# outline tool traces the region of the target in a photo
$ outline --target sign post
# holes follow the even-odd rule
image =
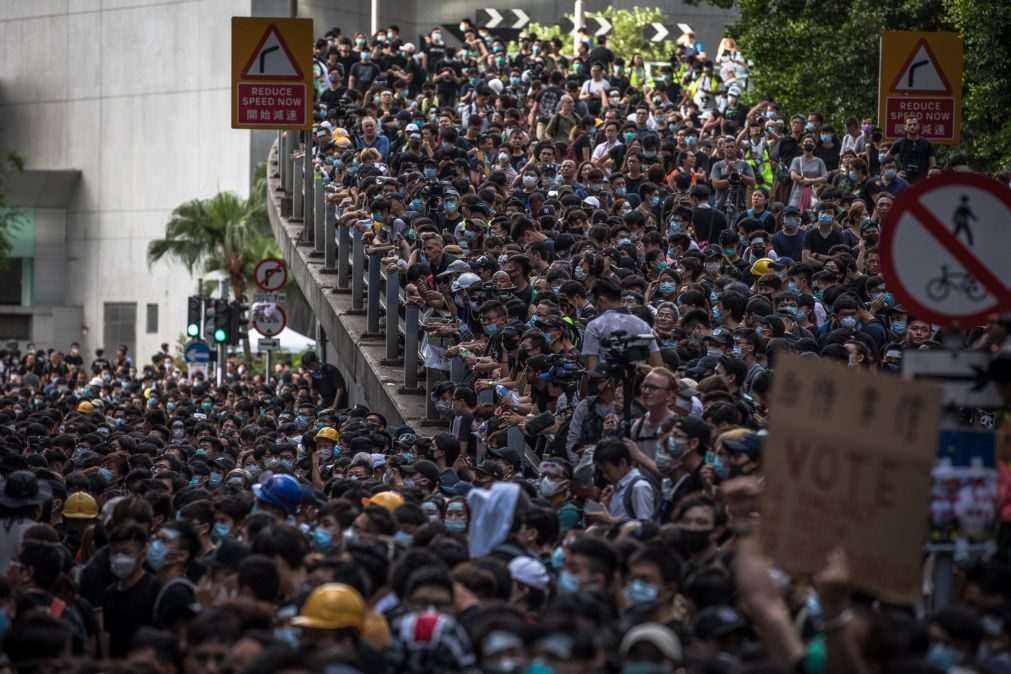
[[[940,387],[875,375],[787,354],[777,360],[776,377],[770,404],[770,423],[763,463],[766,480],[761,502],[762,522],[760,533],[763,549],[788,572],[813,573],[823,568],[827,553],[837,546],[845,548],[854,576],[864,588],[897,600],[915,600],[920,594],[922,546],[927,536],[927,510],[940,411]]]
[[[304,130],[312,127],[311,107],[313,98],[312,65],[313,23],[311,19],[295,19],[232,17],[232,129]]]
[[[930,32],[884,32],[880,42],[878,115],[885,139],[894,139],[903,137],[905,120],[909,117],[916,117],[920,123],[920,136],[937,144],[958,144],[960,140],[960,127],[962,95],[963,44],[961,36],[956,33]]]
[[[1011,189],[993,180],[973,173],[947,173],[942,176],[923,180],[902,192],[888,213],[881,229],[880,244],[882,271],[889,289],[911,314],[942,326],[971,327],[984,322],[990,314],[1011,310],[1011,267],[1006,262],[1007,239],[1006,226],[1011,220]]]

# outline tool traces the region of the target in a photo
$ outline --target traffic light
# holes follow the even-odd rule
[[[188,298],[187,321],[186,333],[191,338],[197,338],[200,333],[200,328],[202,308],[202,298],[199,296],[191,296]]]
[[[229,307],[228,301],[224,299],[217,299],[212,301],[214,306],[213,323],[213,340],[217,343],[229,343],[229,330],[230,326]]]
[[[249,323],[248,312],[251,306],[240,303],[237,299],[231,303],[229,307],[229,326],[228,335],[229,339],[228,344],[235,346],[239,344],[241,340],[247,336],[247,327]]]

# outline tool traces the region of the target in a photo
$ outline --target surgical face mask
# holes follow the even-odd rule
[[[452,402],[441,400],[435,401],[435,407],[437,411],[441,414],[452,414],[454,407]]]
[[[446,201],[444,204],[447,213],[452,213],[456,211],[457,207],[457,203],[454,201]]]
[[[624,140],[629,143],[633,141],[635,139],[635,135],[636,134],[628,132],[630,133],[624,133],[623,136]]]
[[[575,276],[577,280],[584,281],[587,277],[587,272],[581,267],[577,267],[574,271]]]
[[[98,472],[101,478],[107,483],[111,483],[114,477],[113,473],[104,467],[101,467]]]
[[[731,355],[735,358],[741,359],[742,355],[742,347],[735,345],[731,351]]]
[[[884,170],[884,176],[891,180],[895,178],[897,174],[897,169],[893,168],[889,168]]]
[[[168,550],[166,545],[160,539],[156,538],[149,543],[146,553],[146,560],[149,566],[155,571],[159,571],[167,565],[167,558]]]
[[[784,226],[788,229],[795,229],[799,227],[800,221],[798,217],[794,216],[789,216],[784,219]]]
[[[329,530],[317,526],[312,533],[312,544],[315,549],[324,554],[328,553],[334,548],[333,535]],[[346,531],[352,531],[351,529]]]
[[[681,225],[677,221],[673,221],[669,223],[668,230],[668,237],[681,233]]]
[[[423,173],[424,177],[428,179],[432,179],[436,178],[436,169],[432,168],[424,168]]]
[[[965,660],[964,655],[959,651],[946,644],[940,642],[936,642],[931,644],[925,657],[925,662],[945,670],[949,670],[958,666]]]
[[[446,528],[452,531],[458,531],[462,532],[467,530],[467,522],[463,520],[446,520],[444,524]]]
[[[841,317],[839,322],[842,327],[848,329],[855,329],[858,324],[858,319],[854,316],[844,316],[846,317]]]
[[[710,273],[718,273],[721,267],[721,262],[706,262],[704,266],[706,271]]]
[[[578,592],[581,589],[583,581],[578,578],[566,570],[563,569],[559,574],[558,583],[558,589],[560,593],[565,593],[569,594]]]
[[[523,186],[527,188],[535,186],[537,182],[537,175],[524,175],[522,179]]]
[[[229,538],[231,534],[231,526],[221,522],[217,522],[212,529],[211,535],[212,539],[219,541]]]
[[[136,569],[137,560],[132,555],[115,553],[110,556],[110,570],[115,577],[121,580],[129,577]]]
[[[223,478],[223,474],[219,472],[212,472],[209,477],[209,484],[215,487],[221,484]]]
[[[848,177],[851,182],[856,182],[857,180],[857,172],[852,170],[848,172]]]
[[[649,203],[651,208],[655,208],[659,205],[660,199],[658,195],[653,195],[650,199]]]
[[[549,499],[558,493],[559,488],[559,484],[550,478],[548,477],[542,477],[538,485],[538,491],[544,498]]]
[[[661,282],[658,286],[658,290],[661,295],[666,296],[673,295],[676,291],[676,285],[672,282],[668,282],[664,281],[666,282]]]
[[[633,606],[644,606],[652,603],[656,600],[659,593],[656,586],[638,579],[634,579],[625,586],[623,593],[626,600]]]
[[[894,333],[899,336],[904,335],[906,331],[907,325],[905,321],[893,321],[891,324],[891,328]]]
[[[483,330],[486,335],[490,337],[496,335],[499,330],[499,326],[496,324],[487,324],[483,326]]]
[[[818,222],[820,227],[826,227],[831,225],[833,221],[833,216],[829,213],[820,213],[818,217]]]

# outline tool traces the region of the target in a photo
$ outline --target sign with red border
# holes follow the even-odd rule
[[[917,183],[901,193],[888,213],[882,226],[879,246],[883,273],[888,289],[911,315],[942,326],[970,327],[985,322],[990,315],[1011,310],[1011,267],[1006,260],[1008,245],[1007,225],[1011,220],[1011,188],[980,174],[950,172]]]
[[[232,128],[253,129],[305,130],[311,127],[312,118],[313,70],[312,52],[313,40],[313,23],[310,19],[232,17]]]
[[[268,293],[279,291],[284,288],[287,283],[288,277],[286,265],[283,260],[276,258],[265,258],[258,263],[254,270],[254,281],[261,290]]]

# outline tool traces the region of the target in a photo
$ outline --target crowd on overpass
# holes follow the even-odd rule
[[[796,353],[869,371],[895,373],[907,351],[940,348],[936,327],[895,302],[880,272],[878,234],[896,194],[939,171],[968,169],[962,156],[941,165],[914,118],[906,121],[906,137],[886,144],[872,118],[832,120],[815,111],[792,111],[748,88],[732,42],[711,55],[693,38],[673,50],[670,63],[648,74],[636,54],[615,54],[604,39],[581,43],[573,58],[562,43],[524,36],[518,53],[465,21],[461,48],[450,47],[437,27],[418,46],[404,41],[395,26],[371,36],[330,31],[316,42],[317,114],[307,147],[337,209],[337,227],[356,228],[387,268],[400,270],[408,303],[422,310],[425,344],[465,363],[464,373],[426,391],[444,422],[441,430],[396,425],[362,405],[347,406],[342,375],[311,352],[265,377],[245,365],[230,366],[221,385],[185,375],[165,352],[143,365],[122,353],[87,363],[75,349],[7,356],[0,412],[0,600],[1,670],[13,672],[300,673],[672,674],[676,672],[1011,672],[1010,457],[1002,455],[998,543],[993,555],[964,559],[950,606],[902,605],[858,591],[844,551],[834,551],[815,576],[789,575],[756,547],[769,395],[778,355]],[[1011,333],[1011,321],[997,317],[963,335],[969,347],[997,350]]]

